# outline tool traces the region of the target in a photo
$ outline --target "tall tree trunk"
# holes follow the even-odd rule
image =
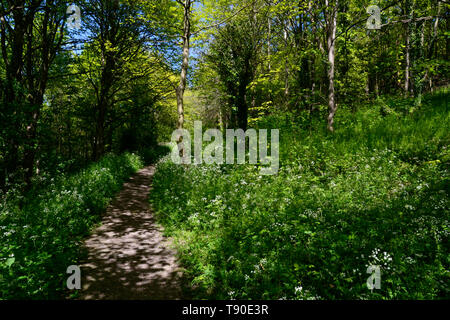
[[[106,109],[106,104],[102,102],[100,102],[97,108],[99,112],[97,119],[96,128],[95,138],[93,148],[93,159],[94,161],[98,161],[104,153],[105,147],[105,138],[104,134],[105,130],[104,129]]]
[[[410,76],[410,63],[411,65],[410,57],[410,37],[409,26],[407,26],[406,39],[406,44],[405,48],[406,52],[405,57],[406,61],[405,62],[405,82],[404,86],[405,96],[406,98],[409,94]]]
[[[414,0],[406,0],[405,5],[405,10],[406,14],[411,21],[411,22],[406,24],[406,49],[405,47],[406,52],[405,57],[406,61],[405,66],[405,94],[406,98],[410,93],[413,93],[413,76],[411,72],[411,66],[413,65],[413,61],[414,57],[412,53],[412,41],[415,46],[417,44],[416,40],[413,36],[414,29],[413,26],[415,27],[414,18]]]
[[[268,65],[268,70],[270,73],[271,69],[271,63],[270,58],[271,60],[271,19],[269,15],[268,20],[268,30],[267,47]]]
[[[246,99],[246,89],[248,82],[249,81],[243,81],[239,86],[238,91],[238,95],[236,100],[237,112],[238,127],[244,130],[245,131],[247,130],[248,120],[248,107]]]
[[[327,127],[330,132],[334,131],[333,123],[334,125],[334,117],[337,110],[337,105],[335,99],[335,89],[334,85],[335,69],[335,43],[337,24],[338,0],[335,0],[334,5],[331,9],[330,8],[331,12],[328,16],[327,31],[327,39],[328,61],[328,70],[327,74],[328,78],[328,99],[329,109],[328,122]],[[329,9],[329,2],[330,1],[326,0],[326,5]]]
[[[24,144],[24,148],[23,167],[25,170],[25,175],[24,180],[26,184],[26,190],[29,190],[31,187],[31,179],[33,175],[34,171],[34,167],[36,155],[37,144],[36,140],[37,136],[37,126],[38,120],[40,116],[40,107],[42,104],[42,102],[37,102],[33,108],[37,108],[32,113],[31,123],[27,126],[25,136],[26,136],[26,140]]]
[[[186,0],[182,3],[184,11],[183,32],[183,43],[182,64],[181,68],[180,81],[178,86],[176,90],[177,103],[178,119],[177,128],[182,130],[184,123],[184,94],[186,86],[186,82],[187,74],[189,63],[190,41],[191,33],[191,12],[192,0]],[[184,156],[184,149],[181,144],[182,140],[182,136],[181,135],[178,142],[180,158]]]
[[[286,58],[285,56],[284,66],[285,68],[284,73],[285,77],[284,82],[284,94],[285,104],[286,108],[289,102],[289,73],[288,56],[285,52]],[[288,43],[287,30],[286,31],[287,27],[286,25],[284,32],[284,37],[285,51],[287,52]]]
[[[105,151],[105,125],[107,112],[110,107],[109,96],[112,85],[114,65],[113,56],[112,58],[108,52],[106,54],[104,66],[100,82],[100,90],[99,99],[96,107],[98,114],[97,113],[95,138],[93,148],[93,160],[97,161],[104,155]]]

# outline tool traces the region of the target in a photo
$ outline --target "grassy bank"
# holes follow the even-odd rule
[[[260,176],[258,168],[248,165],[176,166],[167,158],[158,164],[151,200],[167,233],[174,237],[188,276],[197,290],[197,297],[252,299],[426,299],[449,298],[449,174],[450,115],[448,105],[449,93],[441,93],[426,97],[422,108],[413,108],[411,101],[382,99],[353,113],[342,108],[338,113],[335,135],[319,129],[309,130],[317,123],[310,119],[303,120],[291,115],[267,117],[258,125],[262,128],[280,128],[281,146],[280,172],[273,176]],[[367,269],[371,264],[381,267],[381,289],[369,290],[366,285]]]
[[[120,189],[124,181],[142,166],[140,157],[133,154],[124,154],[119,156],[109,155],[85,169],[73,175],[49,179],[48,181],[40,182],[45,188],[34,189],[22,199],[18,197],[5,197],[0,204],[0,299],[46,299],[61,298],[65,287],[66,271],[67,267],[78,262],[81,252],[81,241],[87,235],[94,224],[98,222],[102,213],[112,198]],[[23,203],[19,209],[19,202]]]

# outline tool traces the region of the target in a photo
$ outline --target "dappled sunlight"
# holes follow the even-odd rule
[[[148,204],[148,196],[152,176],[154,172],[154,167],[148,167],[141,170],[124,185],[123,189],[109,207],[102,219],[102,223],[85,242],[85,246],[88,251],[88,259],[81,265],[82,277],[82,289],[80,293],[80,299],[178,299],[182,297],[181,288],[181,271],[177,263],[174,251],[170,250],[170,242],[162,236],[162,230],[156,223]]]

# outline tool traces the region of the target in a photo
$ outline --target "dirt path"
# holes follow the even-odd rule
[[[109,206],[101,224],[86,241],[85,245],[88,251],[88,259],[81,265],[82,279],[82,289],[80,293],[80,299],[182,299],[181,280],[181,272],[176,260],[174,251],[169,248],[169,243],[162,235],[161,229],[156,223],[149,205],[148,196],[151,189],[150,185],[155,169],[152,165],[141,170],[124,185],[122,190]]]

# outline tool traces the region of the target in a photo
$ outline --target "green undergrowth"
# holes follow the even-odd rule
[[[426,97],[421,108],[411,108],[408,100],[383,98],[355,113],[343,108],[338,111],[335,134],[329,134],[319,125],[312,129],[292,120],[291,115],[268,116],[259,123],[259,128],[280,128],[280,169],[277,175],[262,176],[255,165],[174,165],[168,157],[158,163],[151,200],[166,233],[174,238],[180,257],[197,298],[242,299],[449,299],[449,173],[450,116],[448,105],[449,95],[445,92]],[[381,289],[369,290],[366,283],[368,277],[367,268],[372,265],[379,266],[381,271]]]
[[[81,254],[81,242],[89,233],[93,225],[100,221],[100,216],[112,198],[121,188],[123,182],[143,165],[140,156],[127,153],[119,156],[109,155],[75,174],[48,179],[48,181],[40,181],[39,185],[46,187],[34,189],[23,197],[15,196],[5,196],[0,204],[0,299],[61,299],[65,288],[66,270],[68,266],[76,264]]]

